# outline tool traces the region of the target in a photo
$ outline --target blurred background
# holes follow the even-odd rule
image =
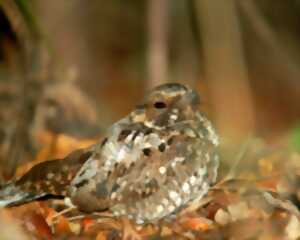
[[[107,127],[115,121],[127,114],[143,97],[146,91],[159,84],[167,82],[180,82],[199,90],[202,101],[202,111],[208,114],[218,129],[224,146],[236,148],[246,139],[254,136],[271,143],[285,141],[300,142],[300,134],[298,128],[300,124],[300,0],[249,0],[245,1],[229,0],[222,2],[215,0],[158,0],[104,1],[94,0],[84,1],[74,0],[70,1],[2,0],[0,6],[0,157],[4,177],[9,178],[15,173],[17,166],[28,160],[40,161],[54,157],[61,157],[73,149],[87,146],[100,138]]]

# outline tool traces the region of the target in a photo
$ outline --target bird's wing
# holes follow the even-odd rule
[[[72,179],[85,161],[88,159],[91,154],[90,149],[84,149],[80,150],[76,150],[63,159],[47,161],[37,164],[24,175],[16,181],[12,181],[0,187],[0,206],[5,207],[10,206],[14,206],[49,196],[56,198],[57,197],[62,197],[66,196],[67,190]]]

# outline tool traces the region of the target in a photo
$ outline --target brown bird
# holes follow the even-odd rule
[[[216,150],[218,143],[218,137],[209,120],[198,110],[199,104],[199,97],[197,92],[181,84],[172,83],[159,86],[152,90],[146,97],[142,104],[136,107],[129,115],[112,125],[103,141],[85,150],[80,150],[72,154],[62,161],[56,160],[42,163],[32,168],[29,172],[19,179],[5,185],[0,192],[0,206],[13,206],[34,200],[49,197],[69,197],[74,205],[81,211],[90,212],[109,210],[116,216],[126,216],[140,224],[158,220],[177,212],[194,200],[201,199],[207,192],[216,179],[219,162]]]

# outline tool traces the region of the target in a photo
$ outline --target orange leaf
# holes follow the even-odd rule
[[[93,219],[87,217],[83,219],[82,222],[84,231],[87,231],[93,224],[94,226],[94,222],[95,223]]]
[[[26,229],[30,232],[40,237],[41,238],[48,239],[52,239],[52,235],[51,230],[43,216],[40,214],[34,213],[30,213],[32,214],[29,214],[25,217],[24,222]]]
[[[211,220],[205,218],[199,217],[185,217],[181,222],[182,226],[185,228],[192,230],[198,230],[205,231],[211,228],[212,222]]]

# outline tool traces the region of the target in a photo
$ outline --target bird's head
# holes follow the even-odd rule
[[[133,121],[142,122],[158,126],[166,126],[181,122],[181,121],[192,120],[199,105],[199,96],[197,92],[181,84],[175,83],[167,83],[159,86],[153,89],[145,98],[142,104],[137,106],[137,109],[133,113]]]

